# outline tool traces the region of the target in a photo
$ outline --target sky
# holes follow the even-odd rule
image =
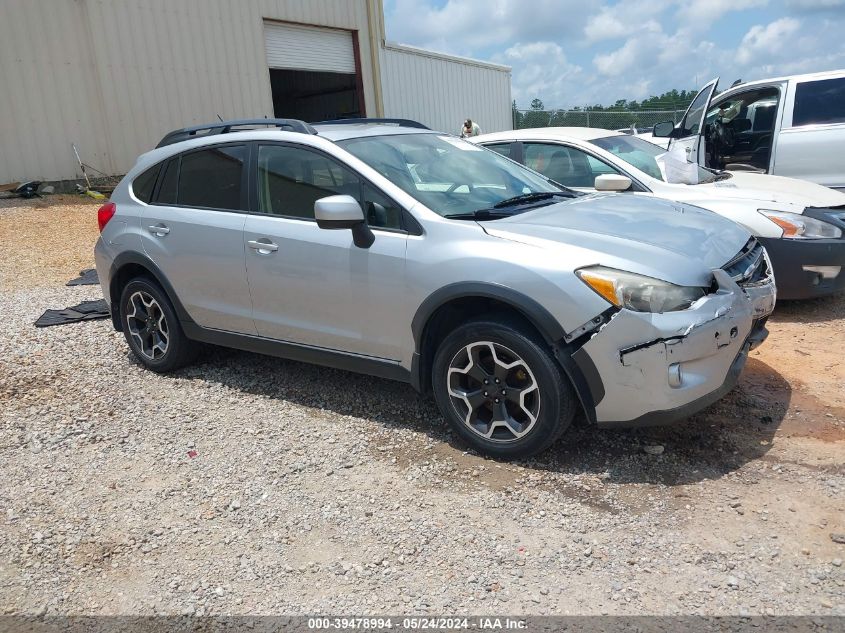
[[[697,89],[718,75],[722,90],[741,77],[745,81],[789,74],[845,68],[845,0],[689,0],[682,2],[663,0],[453,0],[384,0],[387,37],[390,41],[512,66],[512,95],[520,109],[528,108],[532,99],[539,97],[547,108],[566,108],[596,104],[611,105],[619,99],[638,100],[674,89]]]

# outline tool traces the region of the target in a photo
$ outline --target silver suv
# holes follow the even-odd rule
[[[775,289],[765,251],[744,228],[708,211],[659,199],[572,192],[490,150],[407,121],[308,125],[290,120],[260,120],[271,129],[236,131],[257,122],[231,122],[176,131],[139,159],[98,213],[102,233],[95,249],[97,269],[114,322],[143,366],[158,372],[171,371],[194,359],[198,341],[273,355],[409,382],[419,392],[431,392],[457,434],[479,451],[502,458],[523,457],[545,449],[565,431],[579,408],[590,423],[602,426],[659,424],[688,416],[724,395],[736,382],[749,350],[766,337],[765,322],[775,303]]]

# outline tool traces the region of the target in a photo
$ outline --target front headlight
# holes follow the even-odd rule
[[[790,239],[813,239],[838,238],[842,236],[841,229],[827,222],[799,214],[770,210],[761,209],[759,212],[781,228],[783,232],[782,237]]]
[[[693,302],[706,295],[707,288],[678,286],[658,279],[601,266],[591,266],[575,271],[578,277],[598,294],[617,307],[623,307],[632,311],[658,313],[687,309]]]

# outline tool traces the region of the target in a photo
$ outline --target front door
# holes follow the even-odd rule
[[[267,144],[257,146],[257,211],[247,217],[244,234],[248,275],[255,325],[260,336],[294,343],[400,361],[400,344],[407,336],[407,324],[393,317],[395,308],[405,294],[405,257],[407,234],[401,230],[401,210],[382,194],[334,159],[314,149],[290,144]],[[367,249],[355,247],[350,230],[328,230],[319,228],[314,219],[314,202],[320,198],[340,194],[352,195],[362,203],[376,237],[374,243]]]
[[[686,157],[689,162],[698,162],[701,166],[705,165],[706,152],[704,134],[704,121],[712,97],[718,85],[718,77],[703,87],[688,108],[681,122],[675,130],[669,144],[670,150],[679,145],[685,149]]]

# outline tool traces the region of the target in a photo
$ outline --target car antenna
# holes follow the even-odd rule
[[[740,78],[739,78],[732,83],[730,87],[732,88],[733,87],[742,83],[742,79]]]

